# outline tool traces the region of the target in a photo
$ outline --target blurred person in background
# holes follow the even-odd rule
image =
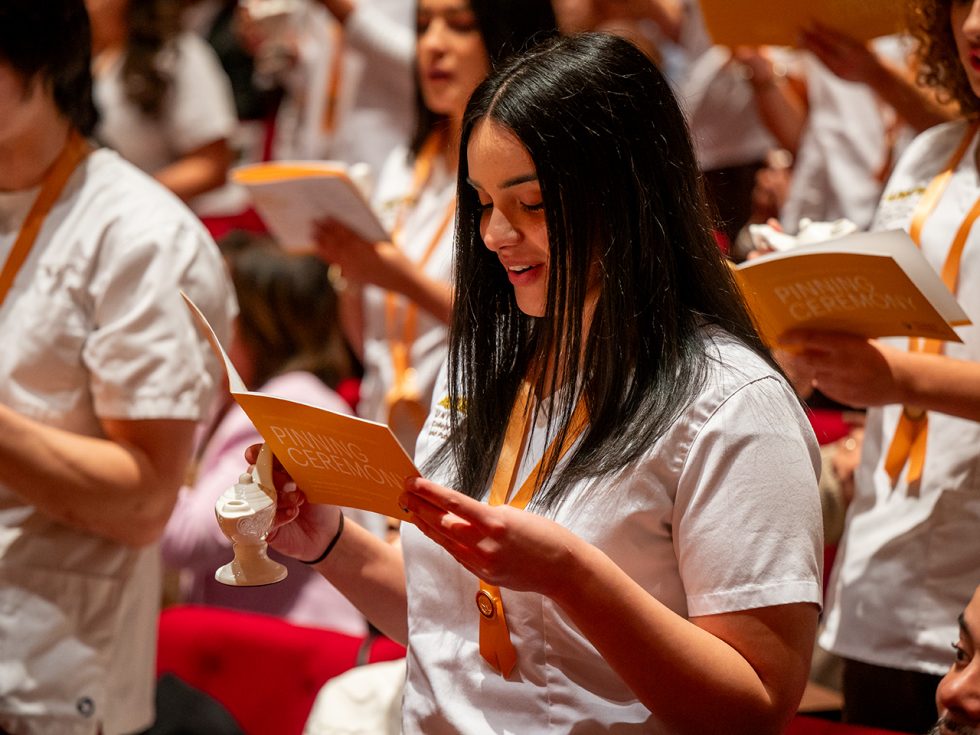
[[[101,120],[95,132],[100,141],[149,174],[202,214],[208,211],[208,200],[201,196],[224,186],[233,156],[229,143],[238,123],[230,83],[213,49],[196,34],[181,29],[181,4],[172,0],[85,0],[92,20],[94,93]]]
[[[172,194],[110,150],[94,149],[85,138],[94,130],[89,23],[83,0],[6,0],[0,4],[0,248],[4,261],[0,284],[0,328],[6,339],[0,359],[0,684],[0,731],[21,735],[118,735],[143,729],[153,721],[157,619],[162,575],[157,543],[174,504],[191,452],[196,423],[207,414],[220,368],[198,336],[178,291],[186,291],[199,305],[223,338],[228,338],[235,300],[216,246],[193,214]]]

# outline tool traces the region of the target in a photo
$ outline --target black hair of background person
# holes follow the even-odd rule
[[[277,375],[296,370],[310,372],[332,389],[337,389],[341,381],[351,376],[353,371],[349,350],[340,327],[338,297],[330,282],[328,265],[316,256],[285,253],[270,236],[233,231],[220,240],[219,246],[225,256],[239,306],[237,325],[239,338],[247,347],[253,363],[248,388],[256,391]]]
[[[0,5],[0,61],[7,63],[28,83],[39,77],[51,88],[56,105],[63,115],[85,136],[91,135],[99,119],[92,96],[91,53],[91,33],[89,19],[83,0],[1,0]]]
[[[170,0],[126,0],[125,19],[128,36],[121,71],[121,75],[126,98],[146,116],[156,120],[161,119],[166,111],[166,103],[172,84],[172,77],[159,64],[159,55],[181,32],[181,4]]]
[[[491,70],[495,69],[511,56],[558,34],[557,22],[552,7],[551,0],[468,0],[489,58]],[[416,81],[416,128],[412,138],[411,153],[417,155],[432,131],[444,120],[444,116],[435,114],[426,107]]]
[[[550,383],[559,386],[558,369],[567,385],[583,385],[591,422],[562,470],[543,466],[541,476],[550,478],[533,501],[541,508],[553,507],[573,481],[620,471],[647,451],[703,387],[708,360],[703,339],[704,324],[718,324],[776,367],[755,329],[713,235],[686,121],[662,72],[631,43],[613,35],[594,33],[556,39],[513,60],[489,76],[472,94],[463,123],[455,259],[456,298],[450,332],[449,373],[450,406],[466,401],[465,416],[452,412],[451,448],[459,491],[480,498],[493,472],[511,407],[533,355],[557,355]],[[481,204],[469,183],[466,147],[476,125],[489,119],[512,131],[527,150],[537,170],[550,246],[547,306],[543,319],[524,315],[496,255],[484,246],[480,232]],[[565,391],[549,418],[557,428],[559,446],[574,408],[572,391]],[[583,333],[583,311],[591,279],[598,279],[600,291],[590,331]],[[475,396],[492,396],[492,400],[465,400]]]

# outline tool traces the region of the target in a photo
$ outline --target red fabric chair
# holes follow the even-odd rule
[[[405,656],[405,648],[383,637],[369,641],[327,630],[295,625],[276,617],[203,606],[178,605],[164,609],[160,614],[157,668],[157,674],[171,673],[220,702],[238,722],[248,735],[300,735],[319,690],[327,680],[353,667],[364,644],[367,648],[364,662],[391,660]]]
[[[791,723],[783,735],[898,735],[893,731],[847,724],[811,717],[799,715]]]

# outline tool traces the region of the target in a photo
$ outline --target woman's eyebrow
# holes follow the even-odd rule
[[[501,184],[501,188],[508,188],[530,182],[536,181],[539,179],[535,171],[527,174],[521,175],[508,179]]]

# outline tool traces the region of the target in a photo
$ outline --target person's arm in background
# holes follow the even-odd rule
[[[149,544],[159,539],[174,503],[191,450],[195,423],[187,420],[134,420],[102,419],[105,438],[88,437],[39,423],[0,404],[0,482],[43,513],[62,523],[128,546],[137,547]]]
[[[802,45],[813,54],[831,71],[843,80],[867,84],[885,103],[892,107],[917,132],[958,117],[958,110],[954,104],[941,104],[930,91],[918,86],[915,79],[915,70],[911,65],[899,66],[875,53],[869,46],[847,35],[822,26],[815,26],[806,30],[802,36]]]
[[[185,201],[222,186],[226,181],[234,156],[229,142],[238,125],[231,84],[213,49],[197,36],[185,34],[180,39],[178,63],[174,69],[172,103],[165,116],[173,150],[180,151],[175,160],[152,174],[157,180]]]
[[[450,284],[431,278],[390,242],[367,242],[335,219],[318,223],[316,233],[318,254],[326,263],[339,265],[344,279],[362,284],[368,283],[403,295],[445,323],[449,323],[452,307],[452,289]]]
[[[782,148],[795,155],[798,151],[803,132],[806,126],[808,110],[806,98],[805,81],[790,77],[779,69],[766,48],[740,47],[733,52],[733,61],[743,66],[754,93],[754,97],[760,117]]]
[[[227,139],[220,139],[206,144],[184,154],[177,160],[154,173],[154,178],[184,201],[188,201],[199,195],[220,187],[227,181],[228,172],[234,157]]]
[[[787,350],[779,358],[788,363],[795,374],[807,376],[812,385],[834,400],[858,407],[900,404],[943,413],[974,421],[980,421],[980,364],[939,355],[906,352],[875,341],[838,333],[804,331],[789,334],[781,340],[781,346]]]
[[[344,28],[347,40],[365,54],[375,56],[409,74],[410,80],[415,57],[415,33],[411,26],[401,24],[370,6],[356,0],[319,0],[322,4]]]

